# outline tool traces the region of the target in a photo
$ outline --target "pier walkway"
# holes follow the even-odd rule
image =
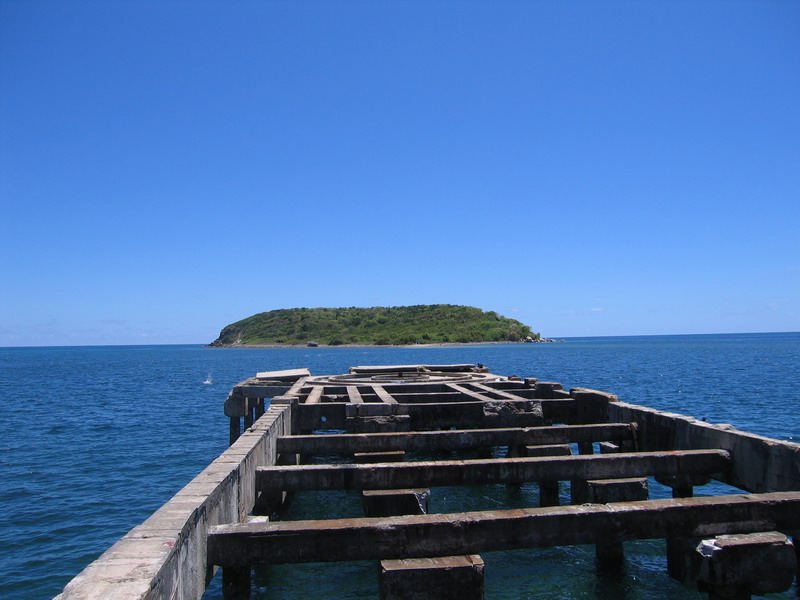
[[[376,598],[484,598],[482,552],[584,544],[595,544],[598,569],[614,569],[625,563],[624,542],[642,539],[666,539],[668,574],[713,598],[741,598],[789,589],[797,573],[797,553],[791,538],[800,528],[800,446],[624,402],[609,393],[582,388],[565,391],[559,383],[490,374],[482,365],[405,365],[352,367],[346,375],[314,376],[306,369],[260,373],[234,387],[223,407],[230,420],[230,448],[145,522],[131,531],[67,585],[59,599],[200,598],[216,570],[221,567],[225,598],[249,598],[253,565],[374,559],[380,574]],[[428,513],[428,502],[439,486],[520,484],[537,483],[540,497],[537,506],[458,513]],[[359,490],[362,496],[365,517],[295,521],[275,520],[293,496],[309,490]],[[694,497],[694,490],[714,480],[739,488],[742,494]],[[671,488],[673,498],[650,500],[648,490],[654,481]],[[319,456],[339,456],[328,464],[310,464]]]

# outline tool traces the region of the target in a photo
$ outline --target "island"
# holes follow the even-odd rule
[[[540,335],[520,321],[502,316],[493,311],[484,311],[476,307],[444,304],[361,308],[302,308],[280,309],[256,314],[224,327],[216,340],[209,345],[213,347],[237,347],[283,345],[337,346],[342,345],[393,345],[543,341]]]

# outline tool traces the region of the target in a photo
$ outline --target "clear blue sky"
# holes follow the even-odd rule
[[[546,336],[564,336],[800,330],[800,3],[788,1],[470,2],[225,2],[0,0],[0,345],[210,342],[224,325],[257,312],[285,307],[401,305],[427,303],[469,304],[521,319]]]

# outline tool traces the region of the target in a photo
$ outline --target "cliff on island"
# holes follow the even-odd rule
[[[323,344],[332,346],[345,344],[366,345],[400,345],[417,344],[539,341],[541,337],[525,324],[490,311],[486,312],[475,307],[439,304],[396,307],[350,308],[305,308],[281,309],[257,314],[226,326],[211,346],[228,347],[271,345]]]

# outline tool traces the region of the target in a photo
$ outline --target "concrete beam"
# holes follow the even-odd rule
[[[475,382],[466,384],[465,385],[480,392],[491,395],[493,395],[501,399],[516,400],[523,400],[530,399],[510,392],[506,391]]]
[[[327,489],[382,489],[461,485],[473,485],[535,481],[609,479],[678,474],[709,474],[724,471],[730,466],[727,452],[715,450],[696,451],[641,453],[535,458],[520,458],[456,461],[423,461],[406,463],[279,466],[258,468],[256,472],[256,486],[259,491],[277,490],[294,491]]]
[[[350,367],[349,372],[353,374],[390,374],[403,372],[408,373],[431,371],[444,372],[466,372],[464,373],[478,372],[478,367],[474,364],[445,364],[441,365],[421,364],[412,364],[410,365],[380,365],[358,366]]]
[[[348,385],[346,389],[348,397],[350,403],[357,404],[363,404],[364,401],[359,391],[357,386],[353,385]]]
[[[272,381],[277,381],[294,382],[301,378],[308,378],[311,374],[307,368],[302,368],[300,369],[295,369],[264,372],[260,372],[256,374],[256,379],[264,379]]]
[[[602,541],[625,541],[639,539],[662,539],[670,535],[705,537],[724,534],[771,530],[800,529],[800,493],[786,492],[767,494],[661,500],[615,504],[603,504],[393,517],[378,520],[366,518],[222,525],[211,529],[208,538],[208,557],[210,564],[235,566],[263,563],[284,563],[421,558],[432,555],[457,555],[526,548],[592,544]]]
[[[278,440],[279,452],[313,455],[345,454],[399,450],[416,451],[455,450],[495,446],[551,445],[584,442],[633,440],[635,424],[603,424],[597,425],[563,426],[436,431],[380,434],[344,434],[287,436]]]
[[[729,426],[711,424],[691,417],[620,402],[612,402],[608,404],[609,417],[611,421],[638,422],[640,439],[643,450],[667,450],[713,448],[725,449],[732,454],[732,469],[722,477],[724,482],[749,491],[758,492],[800,490],[800,444],[776,440],[738,430]]]
[[[371,387],[374,393],[383,403],[392,404],[398,404],[397,400],[382,387],[383,386],[375,385]]]
[[[360,413],[350,413],[355,408],[382,415],[405,415],[411,418],[410,427],[416,429],[458,428],[467,429],[493,427],[513,427],[542,425],[542,414],[537,401],[523,400],[518,401],[488,400],[485,402],[475,401],[408,404],[366,403],[354,406],[346,402],[311,404],[300,404],[296,410],[296,430],[300,432],[309,432],[320,429],[347,429],[347,419],[355,417]]]

